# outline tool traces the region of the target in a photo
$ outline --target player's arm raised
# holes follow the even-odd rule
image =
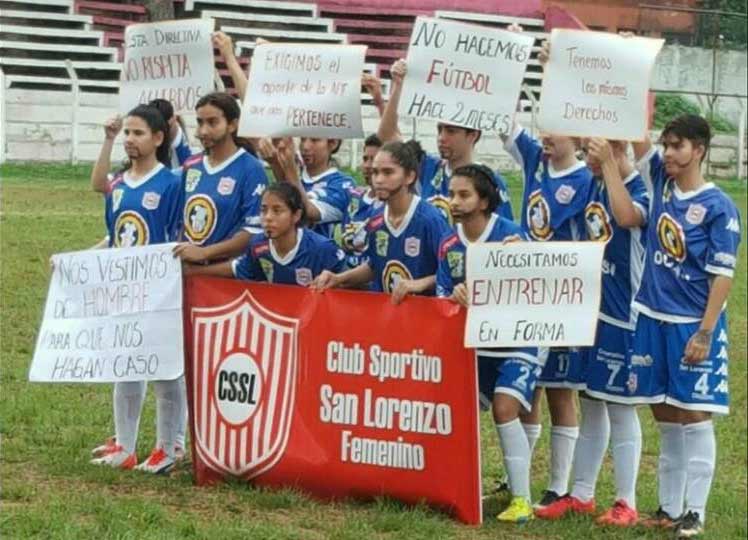
[[[104,125],[105,138],[98,157],[91,172],[91,186],[94,191],[101,193],[107,193],[109,189],[109,181],[108,176],[111,170],[111,156],[115,139],[121,130],[123,123],[122,118],[118,115],[107,120]]]
[[[391,79],[390,96],[382,113],[380,123],[377,134],[381,141],[385,143],[396,140],[400,140],[401,136],[398,125],[398,112],[399,102],[401,97],[404,78],[407,72],[407,65],[405,60],[399,59],[391,66]]]
[[[240,99],[244,99],[248,83],[248,80],[236,57],[233,42],[230,36],[221,31],[216,31],[212,36],[213,45],[221,54],[228,70],[235,88]]]
[[[588,141],[587,150],[592,158],[601,164],[604,181],[609,194],[612,212],[617,224],[622,227],[627,228],[641,227],[645,221],[641,211],[634,203],[623,181],[619,167],[610,144],[607,140],[600,138],[593,138]]]
[[[276,180],[293,184],[300,192],[306,212],[307,221],[312,224],[319,222],[322,218],[320,210],[311,202],[301,181],[299,167],[296,161],[296,148],[292,138],[281,138],[273,141],[275,150],[269,157],[268,161],[275,176]]]

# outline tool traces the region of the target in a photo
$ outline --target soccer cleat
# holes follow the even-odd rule
[[[137,464],[137,457],[135,453],[129,454],[122,447],[117,445],[112,451],[98,458],[95,458],[90,461],[91,464],[100,465],[104,465],[124,470],[132,470]]]
[[[696,512],[689,511],[678,521],[676,532],[676,538],[681,539],[693,538],[702,534],[704,529],[698,513]]]
[[[597,518],[596,522],[601,525],[608,525],[620,527],[630,527],[636,525],[639,519],[638,512],[632,508],[623,500],[617,500],[612,507],[603,514]]]
[[[522,524],[527,522],[533,519],[533,510],[528,500],[523,497],[514,497],[506,510],[497,515],[497,520],[502,522]]]
[[[135,468],[138,470],[155,474],[165,474],[174,466],[175,462],[174,458],[168,456],[162,448],[155,448],[147,459]]]
[[[641,524],[646,527],[655,528],[661,528],[670,529],[676,526],[679,522],[679,518],[673,518],[660,507],[659,507],[655,513],[650,515],[649,517],[641,521]]]
[[[594,499],[584,502],[576,498],[569,495],[559,497],[556,501],[544,506],[536,507],[535,512],[536,517],[541,519],[552,520],[560,519],[570,512],[581,514],[591,514],[595,512],[595,503]]]
[[[534,509],[542,508],[551,504],[555,502],[562,497],[554,491],[550,490],[544,490],[542,493],[541,500],[534,505]]]
[[[98,446],[94,448],[91,452],[93,458],[97,458],[102,457],[108,454],[116,451],[117,447],[115,435],[105,440],[104,444]]]

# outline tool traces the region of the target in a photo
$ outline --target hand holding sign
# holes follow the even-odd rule
[[[545,132],[554,134],[580,137],[601,136],[609,139],[642,141],[647,127],[647,94],[653,65],[665,40],[633,37],[625,37],[613,34],[574,30],[552,30],[550,47],[551,52],[546,68],[541,97],[539,122]]]

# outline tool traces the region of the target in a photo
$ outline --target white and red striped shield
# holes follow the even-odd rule
[[[278,315],[265,308],[246,290],[241,296],[226,305],[210,308],[193,308],[191,313],[193,328],[193,389],[195,446],[202,461],[217,472],[250,479],[272,468],[284,453],[289,434],[296,386],[298,320]]]

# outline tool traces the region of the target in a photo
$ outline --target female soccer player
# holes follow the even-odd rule
[[[384,145],[374,158],[373,185],[376,196],[385,203],[384,212],[369,220],[367,227],[369,242],[364,263],[358,267],[339,274],[324,272],[315,280],[314,287],[320,290],[333,287],[350,288],[370,283],[373,291],[391,293],[394,303],[400,303],[407,294],[433,294],[436,280],[435,276],[438,265],[437,253],[440,239],[449,232],[448,225],[438,210],[418,197],[413,191],[417,176],[418,161],[410,145],[400,142],[392,142]]]
[[[239,105],[233,97],[226,93],[216,92],[201,97],[196,104],[197,124],[197,135],[206,152],[189,158],[184,165],[184,182],[185,198],[183,219],[185,242],[175,247],[175,254],[187,262],[202,263],[227,259],[245,251],[251,236],[261,232],[259,211],[261,196],[267,185],[267,178],[261,162],[241,147],[236,135],[240,113]]]
[[[521,410],[529,413],[537,379],[541,370],[536,348],[478,350],[478,368],[481,397],[492,402],[493,415],[501,447],[510,490],[513,497],[509,506],[497,516],[500,521],[522,523],[533,518],[533,510],[530,503],[530,453],[529,444],[519,418]],[[502,202],[495,185],[493,172],[485,166],[469,165],[455,170],[450,180],[449,194],[452,214],[456,222],[456,232],[451,232],[441,242],[439,250],[439,266],[437,274],[437,295],[449,298],[466,307],[470,304],[465,283],[465,255],[468,244],[479,242],[507,242],[525,239],[526,235],[518,225],[494,213]]]
[[[116,174],[108,184],[105,197],[106,209],[106,224],[109,235],[109,247],[128,247],[169,242],[175,240],[179,232],[182,193],[180,179],[162,164],[168,161],[168,127],[159,110],[148,106],[137,106],[124,118],[125,148],[129,161],[123,171]],[[101,455],[91,462],[124,469],[132,469],[137,465],[136,444],[139,419],[145,392],[145,381],[115,383],[114,391],[115,440],[99,449]],[[176,438],[180,419],[186,407],[181,380],[159,381],[154,382],[157,399],[157,449],[138,468],[154,473],[165,472],[174,464]],[[92,176],[103,174],[109,167],[113,141],[117,134],[117,125],[109,123],[105,129],[106,138]]]
[[[338,272],[343,269],[344,255],[331,239],[303,227],[305,220],[305,209],[299,188],[287,183],[277,183],[268,187],[262,198],[261,209],[261,224],[264,232],[253,237],[247,253],[232,260],[207,266],[193,265],[185,267],[188,275],[207,275],[303,286],[307,286],[324,270]]]
[[[520,221],[522,227],[534,241],[572,241],[582,239],[585,225],[584,213],[593,183],[592,174],[585,163],[576,158],[577,145],[573,138],[558,136],[544,136],[538,141],[516,124],[510,136],[504,138],[505,148],[523,169],[524,188]],[[584,388],[584,369],[582,359],[575,351],[568,348],[551,348],[539,380],[532,413],[521,418],[532,450],[541,432],[540,415],[541,388],[545,388],[552,423],[551,438],[551,472],[549,485],[535,507],[539,510],[566,495],[576,441],[579,433],[574,400],[574,390]],[[539,58],[542,64],[547,61],[549,51],[547,45]]]
[[[642,231],[648,213],[649,197],[644,181],[628,158],[628,143],[594,138],[585,142],[587,162],[596,179],[585,213],[588,240],[606,242],[603,262],[602,301],[595,346],[580,351],[586,358],[585,392],[580,396],[581,426],[573,460],[574,482],[571,494],[535,512],[539,518],[557,519],[570,512],[592,514],[595,510],[594,492],[599,472],[610,438],[615,470],[616,500],[613,506],[596,520],[600,524],[629,527],[638,523],[635,494],[642,439],[638,415],[633,404],[638,393],[629,385],[632,335],[637,319],[630,305],[641,281],[644,258]]]
[[[269,163],[277,180],[293,183],[301,191],[304,201],[307,219],[315,231],[332,238],[335,225],[344,220],[350,201],[349,189],[356,184],[351,177],[340,172],[334,164],[334,155],[340,147],[341,139],[301,137],[300,142],[300,150],[297,156],[292,138],[278,139],[272,149],[264,148],[261,152]]]
[[[651,523],[666,526],[677,526],[678,538],[695,537],[703,531],[706,505],[715,469],[716,443],[711,415],[728,413],[728,337],[725,307],[733,279],[741,233],[740,217],[734,203],[720,188],[704,179],[700,168],[710,146],[711,130],[705,119],[695,115],[682,115],[668,123],[662,133],[663,154],[658,153],[649,142],[635,145],[639,168],[652,190],[644,273],[633,307],[639,312],[634,339],[630,384],[638,388],[649,402],[660,430],[661,440],[658,472],[660,507]]]

